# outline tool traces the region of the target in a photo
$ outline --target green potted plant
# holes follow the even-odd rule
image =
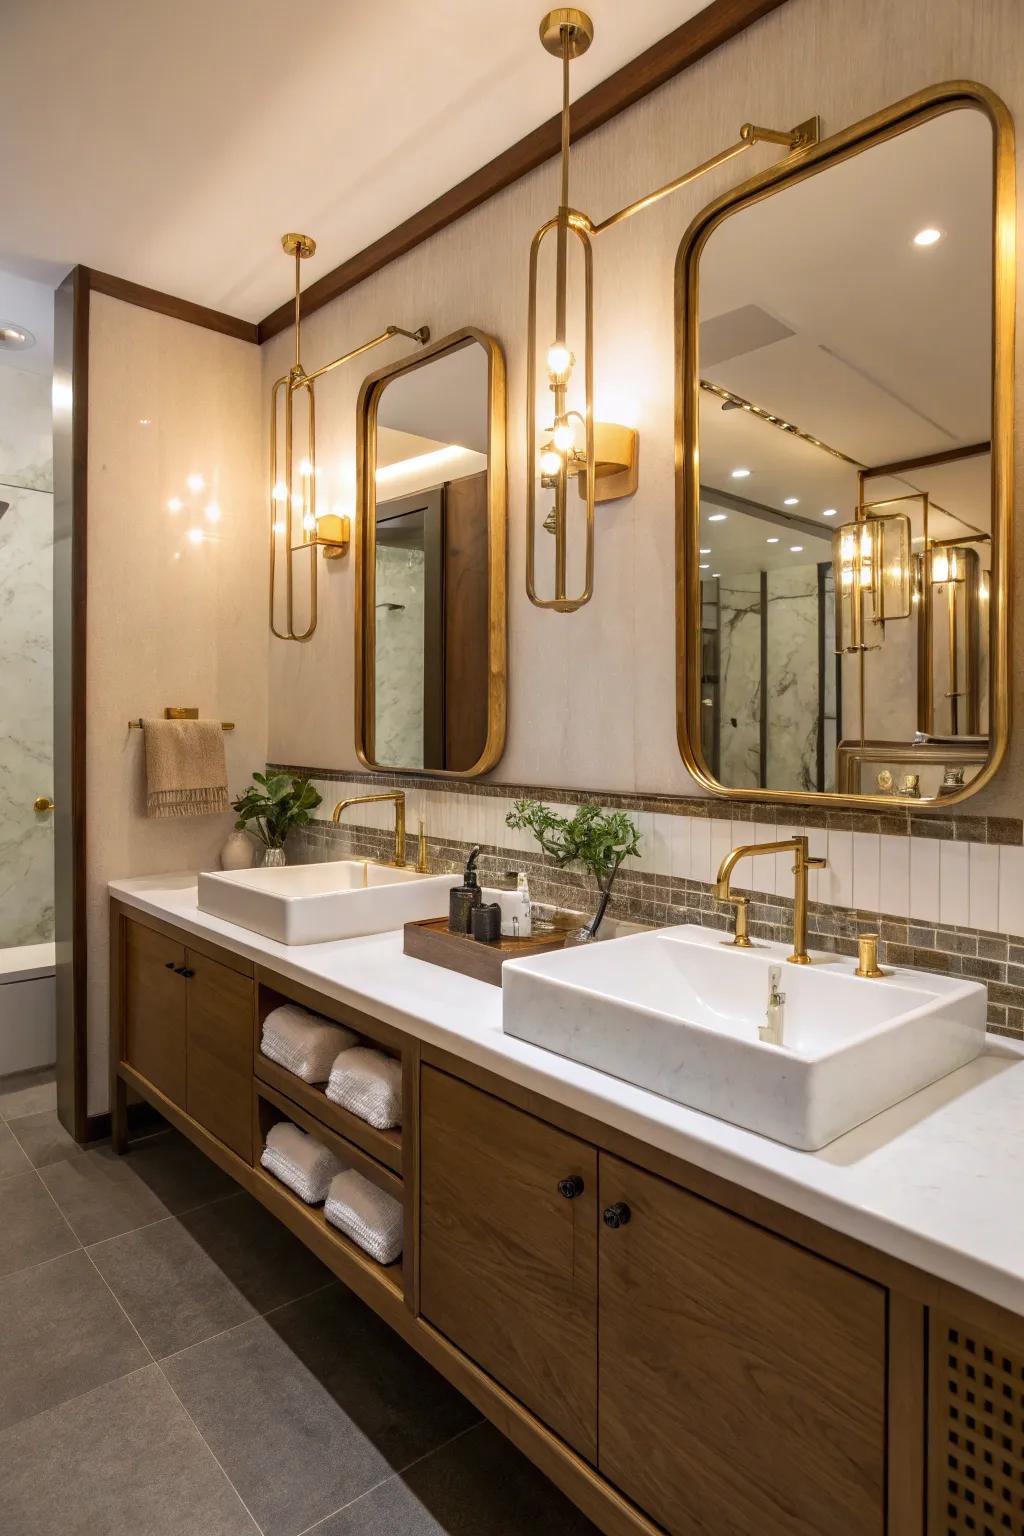
[[[292,828],[307,825],[312,811],[322,803],[322,797],[307,778],[283,772],[263,774],[255,771],[252,783],[232,804],[237,815],[236,830],[253,832],[264,846],[262,865],[269,866],[285,864],[284,842]]]
[[[582,943],[595,939],[605,914],[619,868],[626,858],[638,856],[639,849],[639,831],[631,817],[623,811],[606,811],[593,804],[583,805],[571,819],[559,814],[537,800],[523,799],[516,802],[506,817],[507,826],[531,831],[541,848],[561,867],[576,863],[582,864],[596,880],[599,892],[597,909],[593,918],[577,936]]]

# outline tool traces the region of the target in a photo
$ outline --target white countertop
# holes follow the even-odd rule
[[[401,932],[301,947],[282,945],[198,910],[195,874],[142,877],[112,882],[109,891],[121,901],[367,1012],[436,1045],[900,1259],[1024,1315],[1024,1044],[988,1035],[986,1052],[971,1063],[814,1153],[801,1152],[672,1102],[503,1033],[501,989],[403,955]]]

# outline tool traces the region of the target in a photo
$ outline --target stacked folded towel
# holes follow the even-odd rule
[[[330,1022],[296,1004],[284,1004],[268,1013],[263,1026],[260,1052],[309,1084],[325,1081],[339,1052],[355,1045],[358,1036],[350,1030]]]
[[[355,1170],[350,1169],[338,1173],[331,1182],[324,1211],[325,1218],[348,1236],[361,1248],[381,1264],[392,1264],[402,1252],[403,1223],[403,1209],[400,1201],[382,1190]]]
[[[332,1179],[345,1167],[341,1160],[294,1124],[282,1120],[269,1131],[260,1164],[296,1193],[305,1203],[313,1205],[322,1203],[326,1199]]]
[[[341,1051],[334,1062],[325,1092],[327,1097],[377,1129],[389,1129],[402,1124],[402,1078],[400,1062],[378,1050],[357,1046]]]

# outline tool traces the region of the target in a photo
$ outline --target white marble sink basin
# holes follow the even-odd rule
[[[199,874],[198,882],[198,909],[288,945],[312,944],[394,930],[408,922],[447,915],[449,889],[460,881],[456,875],[430,876],[355,859],[312,864]]]
[[[804,1150],[814,1150],[974,1058],[984,1047],[987,996],[981,983],[900,969],[880,979],[857,978],[854,961],[824,956],[808,967],[785,964],[786,945],[760,945],[748,951],[722,946],[718,932],[687,925],[507,963],[503,971],[503,1031],[694,1108]],[[761,1042],[773,966],[780,966],[785,1003],[782,1046]]]

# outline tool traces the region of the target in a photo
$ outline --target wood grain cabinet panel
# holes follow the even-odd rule
[[[124,1021],[123,1048],[125,1061],[177,1106],[186,1107],[186,1025],[187,983],[181,972],[185,967],[185,949],[180,943],[148,927],[129,921],[124,924]]]
[[[638,1168],[602,1152],[599,1189],[602,1210],[620,1203],[628,1208],[627,1224],[601,1228],[599,1247],[599,1470],[675,1536],[883,1536],[885,1518],[886,1291]]]
[[[597,1156],[595,1148],[465,1083],[425,1065],[421,1074],[420,1211],[420,1306],[422,1315],[583,1456],[596,1460],[596,1230]],[[582,1185],[571,1197],[560,1193],[560,1181],[575,1179]]]
[[[254,981],[218,962],[189,950],[187,954],[188,981],[187,986],[187,1112],[247,1162],[253,1161],[253,1067]]]

